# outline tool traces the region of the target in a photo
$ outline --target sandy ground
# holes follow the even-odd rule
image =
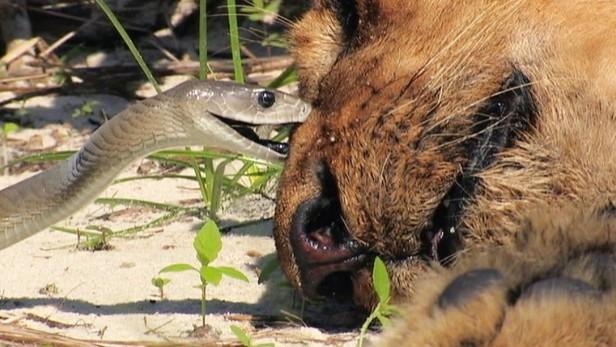
[[[0,325],[29,328],[79,339],[93,340],[98,343],[109,341],[186,341],[197,336],[197,341],[236,341],[230,331],[230,325],[238,325],[255,338],[256,342],[275,342],[277,346],[300,345],[330,345],[353,346],[357,335],[355,330],[317,329],[288,318],[284,312],[300,315],[300,305],[294,302],[292,290],[279,286],[280,279],[262,285],[257,283],[258,270],[265,256],[275,251],[271,233],[274,202],[259,196],[249,196],[226,203],[220,215],[225,226],[253,220],[266,220],[246,227],[232,228],[223,236],[223,250],[215,264],[233,266],[244,272],[250,279],[249,283],[224,279],[219,287],[208,286],[206,330],[194,328],[201,324],[198,279],[193,272],[164,275],[173,281],[165,287],[165,298],[161,299],[151,280],[161,268],[173,263],[196,263],[191,242],[201,222],[197,217],[185,217],[178,221],[142,232],[128,238],[113,238],[109,242],[113,249],[95,252],[76,249],[77,239],[75,235],[47,229],[26,240],[0,251]],[[133,198],[181,205],[201,203],[198,188],[193,181],[167,179],[159,181],[144,180],[112,185],[101,196]],[[93,224],[118,229],[143,224],[161,215],[148,209],[117,206],[113,209],[102,205],[92,204],[59,225],[78,229]],[[39,136],[36,143],[43,147],[60,133],[68,131],[71,139],[56,149],[77,148],[85,138],[62,126],[48,126],[41,130],[28,130],[12,136],[13,142]],[[336,327],[337,321],[349,318],[343,313],[324,310],[320,306],[310,321]],[[0,188],[8,186],[32,174],[0,175]],[[141,160],[128,168],[122,176],[134,176]],[[3,340],[0,328],[0,346]]]

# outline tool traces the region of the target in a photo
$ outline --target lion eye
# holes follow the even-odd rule
[[[275,104],[276,98],[275,94],[273,92],[266,90],[259,92],[257,97],[257,101],[260,106],[264,108],[269,108],[273,106]]]

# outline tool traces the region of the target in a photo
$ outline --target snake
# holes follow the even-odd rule
[[[287,148],[286,144],[261,139],[248,127],[283,125],[303,122],[310,112],[311,106],[299,98],[276,90],[255,86],[208,80],[190,80],[154,97],[134,103],[99,127],[76,153],[47,170],[30,177],[0,191],[0,250],[16,243],[70,216],[95,199],[131,163],[153,152],[174,147],[197,146],[239,154],[270,162],[280,162],[285,159]]]

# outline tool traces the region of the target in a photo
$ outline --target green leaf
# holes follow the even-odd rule
[[[232,267],[220,266],[222,267],[216,267],[222,274],[228,277],[232,278],[246,282],[249,282],[249,279],[240,271]]]
[[[252,346],[252,342],[251,339],[239,326],[235,325],[231,325],[230,329],[233,333],[244,346]]]
[[[203,282],[217,286],[220,282],[222,278],[223,274],[218,268],[207,266],[202,266],[200,272],[201,278]]]
[[[7,134],[17,131],[19,127],[17,124],[10,122],[6,122],[8,123],[4,123],[3,127],[3,131],[6,135]]]
[[[218,228],[214,221],[208,220],[197,234],[194,241],[193,245],[198,255],[199,259],[203,265],[203,258],[210,262],[214,261],[217,258],[218,254],[222,248],[221,236]]]
[[[266,255],[263,267],[261,268],[261,272],[258,279],[258,284],[261,284],[269,280],[274,271],[276,271],[279,267],[279,263],[276,255],[275,254],[271,254],[267,256]]]
[[[151,282],[155,287],[160,288],[161,288],[168,284],[171,280],[167,278],[155,277],[153,278],[152,278]]]
[[[253,347],[275,347],[275,344],[273,343],[263,343],[265,344],[261,344],[253,345]]]
[[[158,272],[160,273],[177,272],[181,272],[191,270],[198,271],[196,268],[189,264],[180,263],[178,264],[173,264],[165,267]]]
[[[374,261],[373,270],[373,285],[379,299],[379,302],[385,303],[389,300],[390,296],[390,282],[386,267],[382,260],[377,256]]]
[[[202,256],[201,254],[197,253],[196,255],[196,259],[200,262],[202,266],[206,266],[208,265],[210,261]]]

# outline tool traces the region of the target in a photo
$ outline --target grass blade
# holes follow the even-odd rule
[[[145,207],[164,211],[173,212],[183,212],[192,210],[191,208],[155,202],[136,199],[114,198],[99,198],[95,200],[95,203],[113,206],[122,205],[134,207],[134,206]]]
[[[297,72],[294,66],[290,66],[284,70],[279,76],[268,84],[268,88],[276,89],[296,81],[298,80]]]
[[[236,0],[227,0],[228,14],[230,33],[230,42],[232,54],[234,69],[234,78],[236,82],[243,84],[245,81],[242,64],[241,51],[240,52],[239,32],[237,19],[237,15]]]
[[[71,156],[76,151],[60,151],[56,152],[51,152],[28,155],[9,161],[6,165],[0,166],[0,171],[10,167],[15,166],[22,163],[27,163],[31,164],[40,163],[51,161],[59,161],[64,160]]]
[[[127,46],[134,58],[137,62],[148,80],[153,86],[157,92],[157,93],[161,93],[161,89],[153,75],[144,60],[141,54],[117,18],[108,6],[104,0],[94,0],[97,4],[106,15]]]
[[[201,170],[197,161],[196,158],[193,157],[191,161],[192,167],[200,190],[201,196],[203,200],[206,204],[207,205],[209,204],[209,195],[205,181],[201,174]],[[208,207],[209,206],[203,206],[207,209]]]
[[[174,211],[164,215],[145,224],[117,231],[112,234],[112,236],[117,237],[130,237],[131,235],[139,233],[146,230],[168,224],[186,215],[191,214],[190,209],[185,211]]]
[[[204,167],[205,177],[204,182],[206,190],[207,195],[207,199],[208,205],[210,209],[210,214],[214,214],[211,208],[212,203],[214,180],[215,171],[213,161],[212,159],[204,159]]]
[[[153,180],[174,179],[180,179],[196,181],[196,177],[192,176],[185,175],[169,174],[164,174],[162,175],[148,175],[128,177],[114,180],[112,184],[117,184],[135,181],[144,180]]]
[[[208,63],[207,50],[207,6],[207,0],[199,0],[199,33],[198,37],[199,41],[199,55],[200,67],[199,78],[203,80],[207,79],[208,70],[207,61]]]
[[[226,166],[232,161],[230,160],[225,160],[219,164],[214,172],[213,180],[212,185],[211,197],[210,206],[211,214],[215,215],[220,207],[222,192],[222,188],[224,184],[225,179],[224,174]]]

